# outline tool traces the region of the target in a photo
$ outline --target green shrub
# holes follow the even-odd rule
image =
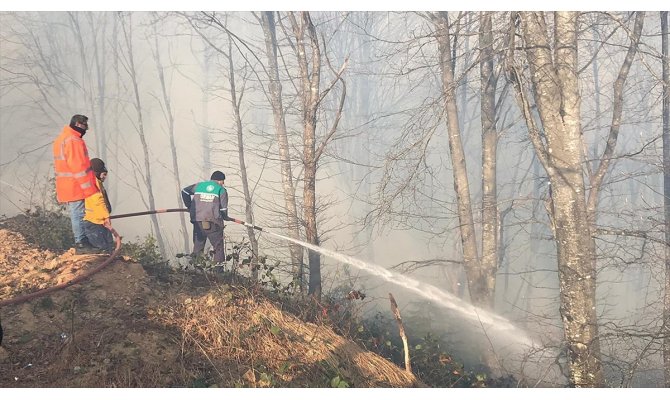
[[[40,207],[36,207],[33,209],[27,210],[22,214],[9,218],[4,217],[0,223],[0,227],[2,227],[22,234],[27,241],[43,249],[47,249],[56,252],[62,252],[74,246],[74,237],[69,216],[62,207],[52,210],[46,210]]]
[[[143,239],[137,238],[135,242],[131,242],[123,243],[121,249],[121,254],[131,258],[144,266],[155,266],[168,267],[168,262],[161,255],[157,245],[156,239],[150,235],[146,235]]]
[[[489,377],[486,371],[474,371],[466,369],[463,364],[453,357],[431,333],[417,340],[409,339],[410,356],[412,371],[421,381],[432,387],[515,387],[517,383],[515,379],[510,376],[493,379]],[[399,365],[403,365],[404,359],[403,346],[397,330],[397,326],[395,320],[378,313],[373,317],[362,321],[353,339],[368,349],[390,360]]]

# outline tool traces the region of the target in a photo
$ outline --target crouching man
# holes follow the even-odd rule
[[[114,240],[112,235],[110,218],[111,208],[107,194],[103,184],[108,172],[103,161],[94,157],[91,161],[91,167],[95,175],[98,192],[85,198],[85,208],[84,225],[86,236],[93,247],[107,254],[111,254],[114,249]]]

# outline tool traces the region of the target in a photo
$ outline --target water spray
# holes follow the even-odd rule
[[[446,308],[456,311],[467,319],[481,325],[485,325],[507,336],[515,342],[519,342],[532,347],[540,347],[540,345],[531,338],[521,329],[517,327],[509,320],[494,313],[475,306],[435,286],[387,269],[378,265],[360,260],[353,257],[306,242],[265,230],[264,228],[228,216],[228,221],[264,232],[270,235],[296,244],[364,271],[372,274],[386,281],[411,291],[430,301],[434,302]],[[189,212],[185,207],[178,209],[162,209],[110,216],[111,219],[170,212]]]

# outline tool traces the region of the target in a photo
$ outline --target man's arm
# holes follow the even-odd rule
[[[190,209],[192,200],[192,197],[194,194],[195,183],[182,189],[181,194],[182,199],[185,206]]]
[[[233,219],[229,217],[228,216],[228,196],[227,191],[224,187],[219,197],[220,199],[220,214],[223,220],[226,221],[230,221]]]

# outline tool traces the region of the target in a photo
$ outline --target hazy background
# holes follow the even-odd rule
[[[255,15],[245,12],[215,13],[235,38],[229,37],[199,12],[6,12],[0,13],[0,214],[10,216],[36,206],[52,209],[54,192],[51,144],[74,113],[90,117],[86,139],[90,156],[104,159],[110,172],[106,184],[115,214],[148,210],[146,172],[133,79],[135,75],[156,208],[178,208],[180,188],[207,178],[215,168],[225,171],[231,216],[245,219],[234,122],[230,100],[228,55],[233,58],[238,88],[245,87],[240,101],[249,179],[253,191],[255,224],[283,234],[283,199],[272,113],[267,97],[266,61],[263,32]],[[458,225],[434,39],[425,18],[413,12],[312,12],[333,70],[345,64],[346,102],[339,128],[319,165],[317,186],[321,246],[390,268],[395,267],[444,290],[465,296]],[[550,345],[558,345],[563,338],[559,312],[555,248],[546,216],[547,179],[538,163],[514,100],[500,83],[502,119],[498,122],[498,193],[504,253],[497,278],[495,311]],[[659,29],[658,13],[648,13],[642,45],[625,87],[624,119],[614,160],[602,197],[598,224],[632,229],[662,237],[662,210]],[[612,384],[652,385],[662,376],[658,344],[632,334],[655,332],[660,313],[663,246],[638,237],[605,236],[598,239],[598,304]],[[594,12],[583,17],[586,32],[580,40],[583,123],[586,152],[596,158],[602,151],[611,116],[612,85],[626,50],[627,29],[613,30],[610,16]],[[420,316],[425,320],[411,329],[443,332],[447,341],[458,343],[474,365],[479,359],[469,339],[474,328],[462,328],[455,316],[417,296],[333,260],[322,258],[324,292],[342,286],[367,292],[365,313],[388,312],[387,294],[392,291],[408,321]],[[476,15],[462,17],[463,33],[457,40],[458,95],[473,203],[481,206],[481,136]],[[295,89],[289,78],[295,76],[290,47],[278,28],[283,85],[288,129],[294,153],[294,178],[301,178],[300,137],[302,130]],[[179,214],[165,214],[158,217],[168,257],[184,251],[184,233]],[[113,225],[127,240],[154,233],[149,216],[115,220]],[[330,125],[342,89],[338,85],[325,100],[319,127],[322,136]],[[288,254],[286,244],[260,234],[261,253],[286,261]],[[174,150],[178,158],[179,176],[174,172],[167,109],[174,117]],[[240,241],[247,233],[241,226],[226,227],[227,241]],[[630,26],[629,12],[613,13],[622,26]],[[322,80],[326,86],[334,74],[324,67]],[[159,71],[163,72],[167,98],[162,92]],[[187,238],[190,243],[191,225],[186,221]],[[506,16],[495,16],[502,25]]]

